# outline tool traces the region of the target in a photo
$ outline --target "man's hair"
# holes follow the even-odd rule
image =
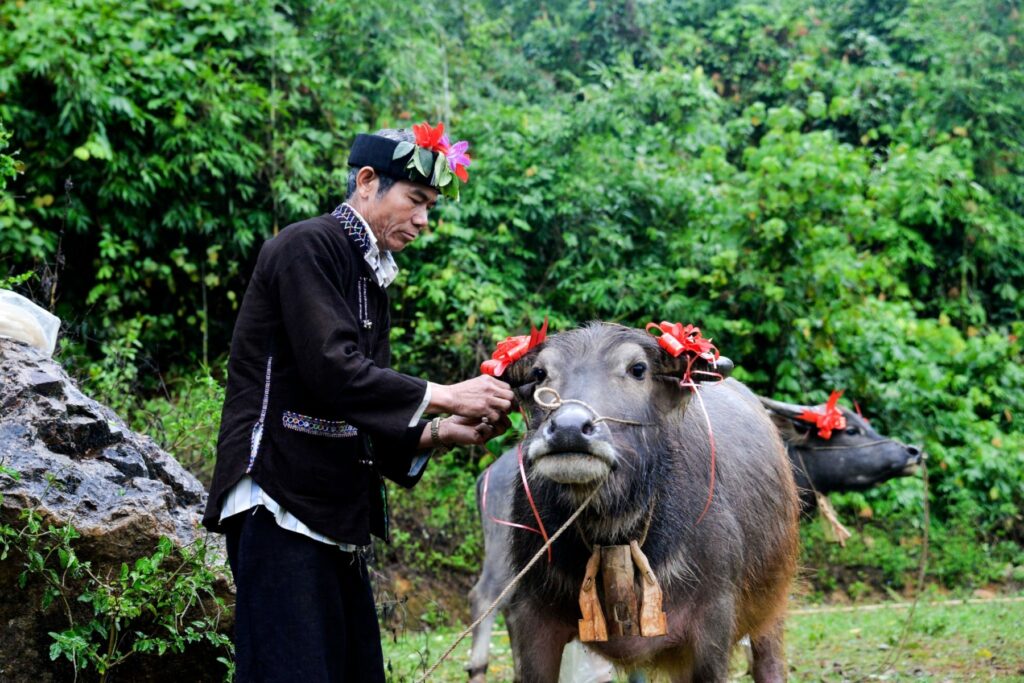
[[[374,135],[401,142],[409,142],[415,144],[415,136],[410,129],[382,129],[375,132]],[[388,192],[396,181],[391,177],[378,172],[379,185],[377,193],[378,197],[382,196]],[[353,196],[356,190],[356,177],[360,168],[352,167],[349,171],[347,179],[347,190],[346,201],[350,200]]]

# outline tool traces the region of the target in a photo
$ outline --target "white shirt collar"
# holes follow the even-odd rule
[[[364,217],[347,202],[345,204],[361,222],[365,231],[370,248],[364,253],[364,259],[371,268],[379,287],[386,288],[395,280],[399,271],[398,267],[390,251],[384,251],[379,248],[377,239]]]

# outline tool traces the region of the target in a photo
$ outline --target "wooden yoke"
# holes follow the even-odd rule
[[[601,559],[601,546],[596,546],[586,566],[584,580],[580,591],[579,602],[581,612],[583,617],[579,622],[579,639],[583,642],[608,641],[607,627],[597,592],[596,579]]]
[[[640,632],[642,636],[646,637],[666,635],[667,631],[667,617],[663,609],[663,596],[659,585],[648,560],[641,550],[639,544],[635,541],[631,541],[629,546],[633,561],[641,574],[643,590],[641,601],[640,626]]]

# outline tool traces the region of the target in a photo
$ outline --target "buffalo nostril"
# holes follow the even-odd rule
[[[915,446],[911,445],[906,447],[906,451],[909,456],[914,457],[920,457],[921,453],[921,449]]]
[[[595,428],[593,422],[589,420],[583,424],[580,429],[581,429],[582,434],[586,435],[590,435],[594,432]]]

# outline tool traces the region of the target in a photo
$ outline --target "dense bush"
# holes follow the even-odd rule
[[[355,132],[440,117],[472,145],[471,179],[461,203],[441,207],[432,228],[399,258],[403,271],[393,289],[396,361],[402,370],[444,381],[472,374],[497,340],[549,315],[556,330],[597,318],[637,325],[660,318],[696,322],[741,366],[738,374],[761,392],[792,401],[820,402],[833,387],[846,388],[882,430],[925,446],[930,456],[933,508],[940,527],[994,544],[1024,541],[1021,341],[1024,301],[1024,31],[1017,2],[978,0],[691,2],[644,0],[395,4],[376,0],[349,6],[314,0],[238,3],[221,0],[7,2],[0,7],[0,112],[25,171],[0,198],[0,278],[36,271],[19,289],[45,302],[57,276],[57,311],[66,322],[62,358],[126,413],[176,416],[175,410],[153,402],[193,391],[179,380],[223,359],[235,311],[259,244],[284,224],[330,208],[341,199],[345,153]],[[427,509],[471,514],[463,499],[478,463],[465,455],[444,461],[413,496],[396,496],[400,513],[430,521]],[[871,508],[896,529],[912,529],[921,507],[921,483],[903,481],[839,503],[843,515]],[[217,384],[203,379],[204,415],[165,423],[165,444],[196,418],[213,435]],[[417,536],[407,555],[442,566]],[[185,446],[192,454],[211,452],[194,438]],[[0,156],[0,178],[14,168]]]

